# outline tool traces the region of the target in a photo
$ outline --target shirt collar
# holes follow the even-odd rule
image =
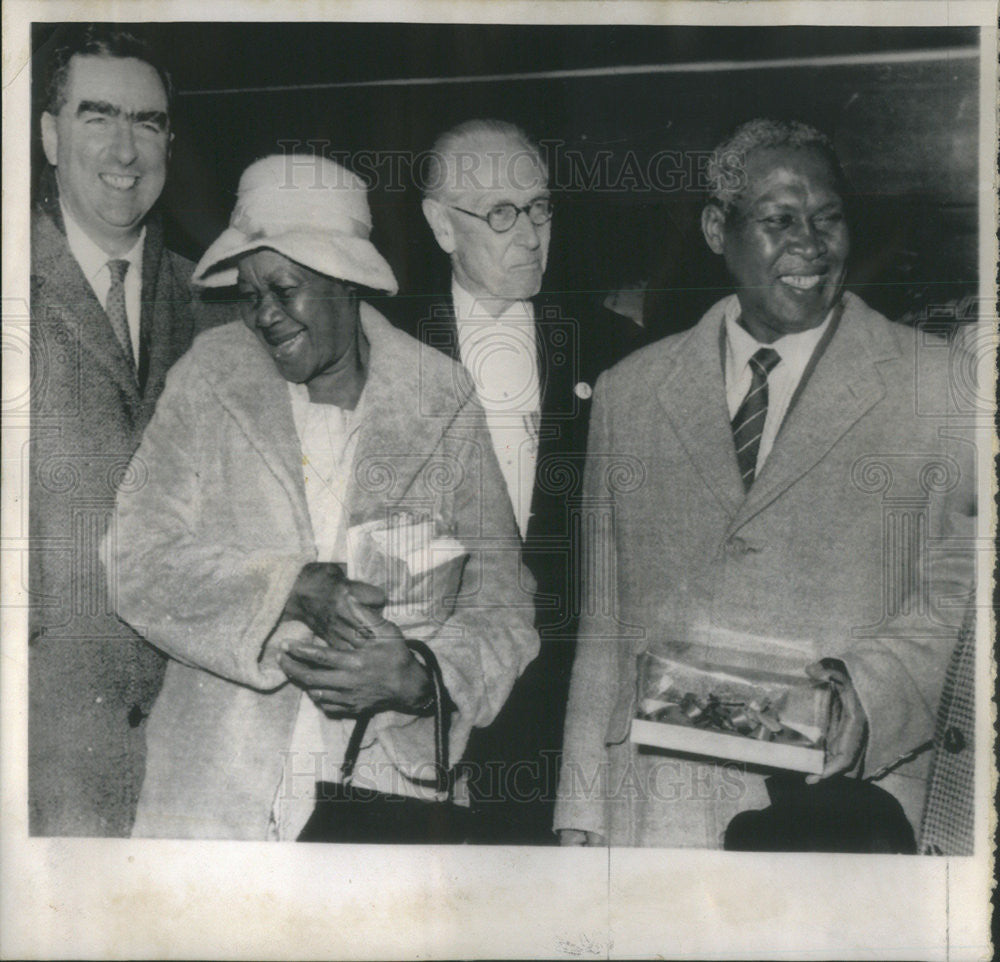
[[[453,276],[451,288],[456,320],[460,333],[464,322],[471,320],[479,322],[494,321],[498,323],[513,322],[524,322],[533,320],[533,310],[530,301],[516,301],[507,307],[496,319],[481,307],[477,298],[464,289]]]
[[[787,373],[799,376],[803,373],[812,355],[831,322],[836,306],[829,311],[822,324],[806,331],[785,335],[769,345],[764,345],[757,341],[739,322],[741,311],[739,300],[734,295],[726,305],[724,315],[727,359],[732,376],[737,377],[749,363],[750,358],[763,346],[770,346],[781,356],[781,365]]]
[[[130,250],[123,254],[113,257],[99,247],[86,233],[75,220],[60,198],[60,206],[65,228],[67,243],[88,281],[92,284],[99,273],[111,259],[127,260],[130,264],[130,273],[137,277],[141,277],[143,247],[147,229],[143,226],[135,243]]]

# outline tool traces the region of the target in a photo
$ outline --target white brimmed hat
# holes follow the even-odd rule
[[[210,246],[197,265],[192,280],[202,287],[232,286],[238,280],[235,260],[245,253],[266,247],[325,275],[394,295],[399,288],[392,269],[368,239],[372,226],[364,180],[333,161],[319,156],[290,154],[265,157],[249,166],[240,179],[236,204],[227,229]]]

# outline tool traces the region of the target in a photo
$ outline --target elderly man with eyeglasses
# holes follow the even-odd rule
[[[584,321],[565,299],[539,294],[549,254],[553,215],[547,166],[541,152],[521,129],[505,121],[476,119],[462,123],[437,138],[423,172],[423,214],[451,265],[450,296],[420,303],[417,332],[422,340],[461,361],[471,374],[487,416],[493,450],[501,467],[524,548],[524,560],[537,579],[536,622],[541,638],[541,654],[521,678],[497,722],[475,736],[466,755],[472,804],[480,816],[481,841],[542,844],[554,841],[550,823],[576,622],[573,525],[568,505],[581,486],[591,385],[606,364],[605,354],[583,347],[585,339],[615,346],[627,341]]]

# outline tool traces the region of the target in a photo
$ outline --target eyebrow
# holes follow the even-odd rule
[[[168,116],[166,112],[153,110],[130,112],[123,111],[120,107],[105,101],[99,101],[81,100],[77,108],[76,115],[80,116],[86,113],[93,113],[113,118],[122,117],[133,123],[143,123],[152,122],[165,129],[168,124]]]

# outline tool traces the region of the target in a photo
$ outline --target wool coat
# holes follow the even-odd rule
[[[585,545],[585,599],[568,712],[555,828],[597,831],[618,845],[719,847],[727,822],[739,811],[768,805],[762,770],[637,747],[628,740],[635,707],[637,657],[659,641],[694,641],[728,647],[774,642],[808,662],[829,656],[845,663],[866,713],[869,729],[862,774],[870,775],[930,738],[946,664],[973,580],[975,449],[956,412],[947,342],[891,323],[845,292],[839,321],[813,358],[768,458],[748,492],[744,492],[737,465],[724,385],[723,300],[692,329],[643,349],[603,375],[596,388],[584,499],[594,513]],[[882,781],[917,827],[927,768],[927,755],[901,766]]]
[[[303,694],[276,665],[276,646],[285,638],[309,636],[303,624],[279,620],[298,573],[317,556],[305,495],[300,449],[287,384],[253,334],[238,322],[204,333],[174,369],[131,468],[144,482],[119,493],[115,564],[119,613],[170,658],[164,685],[149,721],[149,758],[134,832],[136,836],[265,839]],[[343,513],[346,526],[387,519],[396,510],[435,519],[461,543],[469,556],[448,617],[424,638],[436,653],[452,703],[450,759],[458,760],[473,727],[489,724],[539,645],[532,623],[533,580],[521,566],[514,519],[474,392],[464,369],[397,330],[364,302],[360,319],[371,348],[358,441]],[[434,762],[433,719],[383,711],[371,723],[356,767],[380,790],[407,794],[399,779],[426,777]]]
[[[143,259],[140,328],[146,360],[139,384],[101,305],[67,245],[52,177],[31,222],[31,418],[29,512],[29,832],[41,835],[128,836],[143,774],[145,721],[163,677],[163,658],[115,616],[98,551],[113,511],[116,488],[136,483],[128,465],[162,390],[167,370],[189,345],[196,330],[220,321],[215,310],[203,304],[187,285],[194,265],[164,248],[162,230],[154,217],[147,220]]]

